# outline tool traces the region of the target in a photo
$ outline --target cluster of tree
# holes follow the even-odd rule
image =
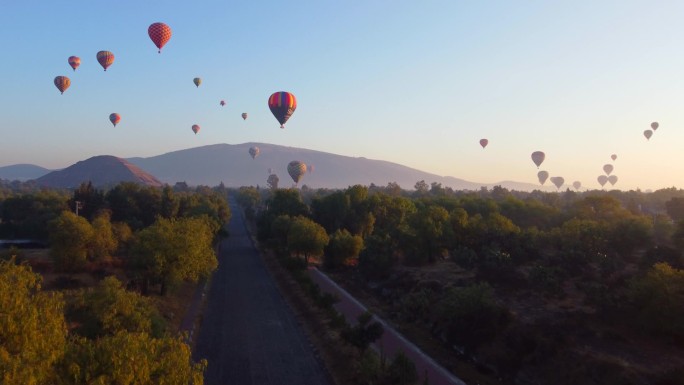
[[[104,279],[97,288],[77,292],[66,306],[62,293],[41,291],[41,277],[25,265],[17,265],[14,260],[0,262],[0,381],[9,384],[141,384],[202,384],[206,362],[192,362],[190,348],[181,337],[174,337],[163,332],[163,328],[155,324],[154,311],[145,299],[133,293],[126,292],[115,278]],[[69,331],[66,324],[78,326]]]
[[[497,300],[497,291],[524,290],[541,294],[550,300],[565,296],[568,283],[584,292],[585,305],[594,307],[608,324],[618,319],[632,326],[634,331],[661,337],[665,340],[683,341],[681,304],[684,297],[680,282],[684,260],[684,191],[667,188],[653,193],[609,191],[547,193],[536,191],[531,193],[513,192],[499,187],[472,192],[452,191],[439,185],[418,182],[414,192],[404,191],[394,184],[383,187],[353,186],[343,191],[282,189],[270,191],[241,191],[242,202],[248,202],[255,214],[259,239],[277,251],[309,259],[322,256],[324,266],[331,269],[347,267],[349,272],[372,280],[387,279],[400,267],[429,265],[439,261],[451,261],[475,277],[457,285],[451,284],[436,290],[411,289],[395,297],[407,316],[425,324],[450,346],[456,345],[473,354],[493,341],[503,345],[518,324],[510,311]],[[508,352],[521,360],[533,354],[543,357],[544,339],[535,335],[534,349],[527,352],[514,351]],[[509,367],[519,368],[520,362]]]

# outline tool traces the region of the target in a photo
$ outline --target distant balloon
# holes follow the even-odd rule
[[[574,181],[576,182],[572,182],[574,183],[572,184],[575,189],[578,190],[581,188],[581,182],[579,181]]]
[[[617,184],[618,178],[616,175],[610,175],[607,179],[610,183],[611,185],[615,185],[616,182]]]
[[[645,130],[643,133],[643,135],[648,139],[646,140],[650,140],[651,136],[653,135],[653,131],[651,130]]]
[[[200,126],[196,124],[192,126],[192,130],[196,135],[199,132],[200,128]]]
[[[488,145],[488,139],[481,139],[479,142],[483,149]]]
[[[245,120],[246,120],[248,116],[248,114],[246,113],[242,113],[241,115],[244,121]]]
[[[307,166],[303,162],[297,161],[293,161],[288,164],[287,169],[288,173],[292,178],[294,182],[298,184],[303,176],[307,171]]]
[[[603,167],[603,169],[606,174],[606,175],[610,175],[612,172],[614,168],[613,165],[609,164],[605,164]]]
[[[276,92],[271,95],[268,100],[268,105],[272,113],[281,125],[280,128],[283,129],[285,124],[294,112],[297,106],[297,102],[295,96],[289,92],[281,91],[280,92]]]
[[[653,130],[657,130],[659,127],[659,123],[657,122],[653,122],[651,123],[651,127]]]
[[[253,146],[254,147],[250,147],[248,151],[249,151],[249,153],[252,157],[254,159],[260,154],[260,150],[259,147]]]
[[[201,85],[202,81],[202,79],[198,77],[197,77],[193,79],[193,83],[198,87]]]
[[[549,173],[546,171],[539,171],[537,174],[540,184],[543,185],[548,178],[549,177]]]
[[[110,114],[109,118],[114,127],[120,122],[121,118],[121,116],[117,113],[114,113]]]
[[[597,179],[598,183],[603,187],[608,181],[608,177],[605,175],[600,175]]]
[[[545,153],[541,151],[536,151],[531,154],[531,157],[537,168],[541,165],[545,158]]]
[[[68,59],[68,60],[69,65],[73,68],[74,72],[80,65],[80,61],[81,62],[80,58],[76,56],[70,56]]]
[[[58,76],[54,78],[54,83],[55,85],[62,94],[69,88],[70,84],[71,83],[69,78],[65,76]]]
[[[551,177],[550,179],[551,181],[557,188],[558,190],[564,183],[564,178],[562,177]]]
[[[611,158],[614,162],[617,158],[617,155],[616,154],[612,154],[611,157]]]
[[[148,27],[148,34],[150,38],[159,50],[157,51],[161,54],[161,50],[165,44],[169,41],[172,35],[171,28],[167,25],[163,23],[159,22],[155,22]]]
[[[223,100],[221,100],[220,103],[221,106],[225,106],[226,104],[227,103]]]
[[[98,61],[104,69],[104,71],[106,71],[108,67],[112,65],[114,61],[114,55],[112,52],[108,51],[99,51],[96,56]]]

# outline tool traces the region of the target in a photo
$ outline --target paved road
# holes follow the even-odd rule
[[[232,385],[305,384],[325,385],[330,383],[321,364],[316,358],[301,328],[297,323],[291,310],[285,302],[247,234],[239,208],[231,201],[232,218],[228,226],[230,236],[221,243],[219,254],[219,266],[211,281],[204,318],[197,335],[194,359],[206,358],[209,364],[205,376],[205,383],[209,385]]]
[[[383,352],[390,360],[397,352],[401,351],[414,362],[419,376],[422,380],[426,374],[430,385],[466,385],[465,383],[437,363],[380,318],[374,315],[374,320],[379,322],[383,325],[384,331],[380,340],[374,344],[374,348],[379,351],[381,344]],[[326,275],[315,268],[311,268],[308,275],[317,283],[323,292],[335,294],[340,300],[334,307],[345,316],[348,322],[355,324],[358,316],[366,311],[366,307],[359,302],[347,292],[339,286]]]

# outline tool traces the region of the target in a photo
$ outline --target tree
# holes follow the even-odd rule
[[[293,218],[288,232],[287,242],[288,248],[292,254],[303,256],[306,264],[309,262],[309,258],[322,256],[324,251],[325,246],[329,243],[329,238],[324,228],[310,219],[302,216]]]
[[[345,229],[343,230],[338,230],[330,237],[330,241],[327,247],[324,262],[325,267],[331,269],[335,269],[345,265],[353,264],[354,265],[363,247],[363,238],[357,235],[353,235]]]
[[[93,235],[89,246],[90,254],[96,261],[110,256],[118,248],[118,243],[114,234],[109,212],[104,211],[97,215],[92,222]]]
[[[341,332],[341,338],[359,350],[359,354],[361,357],[370,344],[374,342],[381,337],[384,331],[382,324],[376,321],[372,322],[373,316],[370,312],[366,311],[357,317],[358,324],[354,326],[346,326]]]
[[[684,219],[684,197],[672,197],[669,201],[665,202],[665,207],[668,214],[673,221],[678,222]]]
[[[449,229],[449,214],[446,209],[440,206],[434,205],[427,206],[421,205],[416,213],[412,215],[409,221],[416,241],[413,259],[416,262],[421,263],[425,261],[434,262],[436,252],[441,248],[445,246],[445,234]],[[427,258],[422,257],[424,251]]]
[[[92,220],[98,212],[106,207],[106,203],[103,192],[95,188],[90,181],[87,183],[81,183],[78,188],[74,191],[73,196],[69,201],[69,207],[73,209],[79,201],[79,214],[89,220]]]
[[[415,183],[414,187],[415,189],[414,196],[421,197],[427,196],[429,192],[429,185],[423,180],[421,180]]]
[[[39,384],[55,382],[53,367],[62,356],[66,345],[67,329],[63,314],[63,300],[59,293],[41,291],[41,277],[25,265],[16,265],[14,261],[0,261],[0,382],[4,384]]]
[[[85,265],[88,255],[89,247],[91,244],[94,232],[92,226],[86,219],[68,211],[64,211],[59,217],[49,223],[50,236],[50,243],[51,247],[50,252],[57,269],[64,271],[74,271],[80,269]]]
[[[270,174],[267,180],[267,184],[271,190],[277,190],[278,188],[279,179],[277,175],[275,174]]]
[[[419,378],[415,364],[401,351],[398,351],[395,355],[387,371],[386,378],[388,384],[397,385],[415,385]]]
[[[175,194],[173,190],[169,185],[165,185],[162,190],[161,199],[161,208],[160,215],[166,218],[172,218],[177,216],[179,211],[180,203],[178,198]]]
[[[133,252],[136,264],[146,278],[159,282],[161,286],[160,294],[165,295],[169,285],[174,285],[183,280],[196,281],[201,277],[206,277],[217,267],[218,263],[212,246],[212,242],[215,234],[215,223],[205,215],[201,217],[169,219],[159,217],[153,225],[142,230],[137,234]]]

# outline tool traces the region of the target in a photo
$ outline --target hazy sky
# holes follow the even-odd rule
[[[678,1],[400,1],[396,0],[302,1],[6,1],[0,10],[0,67],[4,92],[0,93],[0,165],[31,163],[57,169],[95,155],[152,156],[175,150],[217,143],[264,142],[395,162],[426,171],[486,183],[508,180],[535,182],[537,170],[529,156],[536,149],[547,153],[542,169],[592,188],[611,154],[618,154],[614,172],[620,179],[615,188],[641,190],[684,185],[684,6]],[[267,107],[268,95],[281,90],[295,93],[299,106],[283,131]],[[160,55],[148,37],[147,27],[158,20],[172,27],[173,36]],[[111,50],[117,59],[105,73],[94,58],[99,50]],[[52,83],[56,75],[70,76],[72,85],[62,96]],[[653,120],[661,124],[649,142],[642,135]],[[74,73],[66,61],[70,55],[80,56],[83,64]],[[115,129],[107,119],[111,112],[121,113],[122,121]],[[477,142],[488,137],[489,145],[484,151]],[[199,89],[192,82],[194,76],[204,79]],[[194,136],[191,125],[199,124],[202,130]],[[239,116],[244,111],[250,115],[246,122]]]

